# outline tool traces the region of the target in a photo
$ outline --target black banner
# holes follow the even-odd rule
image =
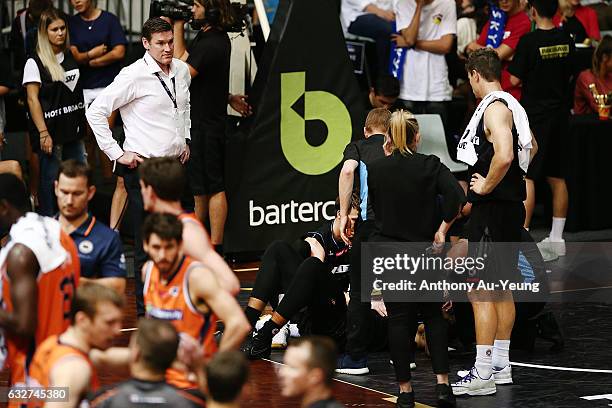
[[[363,137],[364,101],[353,73],[353,66],[349,58],[337,11],[329,0],[281,0],[250,96],[256,113],[243,129],[233,150],[230,146],[228,158],[234,178],[228,189],[230,208],[226,231],[225,247],[228,252],[262,251],[273,239],[292,240],[335,216],[334,201],[337,194],[338,176],[344,148],[353,138]]]

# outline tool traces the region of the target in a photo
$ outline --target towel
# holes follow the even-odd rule
[[[474,146],[477,128],[488,105],[495,100],[500,99],[504,100],[511,111],[512,111],[514,124],[518,133],[518,158],[520,167],[526,174],[530,159],[530,151],[532,147],[532,136],[527,115],[524,109],[516,99],[511,94],[501,91],[494,91],[485,96],[476,109],[466,129],[459,142],[457,149],[457,159],[472,166],[476,163],[478,158]]]

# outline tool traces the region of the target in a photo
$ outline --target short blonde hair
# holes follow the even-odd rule
[[[403,155],[411,154],[412,152],[410,146],[415,142],[416,136],[419,132],[419,125],[414,115],[410,112],[406,110],[401,109],[392,113],[390,120],[390,135],[393,146],[393,151],[397,150]]]
[[[387,132],[389,128],[389,124],[391,116],[391,112],[385,108],[376,108],[369,111],[364,126],[367,131],[381,130],[382,131]]]

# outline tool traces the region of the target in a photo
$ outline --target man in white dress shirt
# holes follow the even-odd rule
[[[141,228],[145,214],[140,188],[137,167],[144,159],[152,157],[175,157],[183,164],[189,160],[190,122],[189,86],[191,81],[188,66],[178,59],[173,58],[174,46],[173,27],[161,18],[154,17],[146,21],[142,30],[142,42],[146,52],[143,58],[124,68],[110,85],[99,95],[88,109],[86,115],[100,148],[111,160],[116,161],[115,168],[116,174],[123,176],[129,200],[132,205],[135,245],[135,270],[139,272],[146,259],[146,255],[142,248]],[[121,114],[125,135],[123,149],[113,138],[108,123],[108,119],[113,111],[118,109]],[[139,273],[136,274],[137,311],[140,316],[144,314],[142,299],[142,284]]]

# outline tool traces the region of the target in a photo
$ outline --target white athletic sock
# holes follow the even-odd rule
[[[510,344],[510,340],[495,340],[494,343],[492,357],[492,366],[501,369],[505,367],[510,364],[509,357]]]
[[[475,366],[478,372],[479,376],[483,379],[487,379],[491,376],[492,372],[492,362],[493,346],[489,345],[476,345],[477,352]]]
[[[552,241],[561,241],[563,233],[566,220],[566,218],[562,218],[554,217],[552,219],[552,226],[549,238]]]

